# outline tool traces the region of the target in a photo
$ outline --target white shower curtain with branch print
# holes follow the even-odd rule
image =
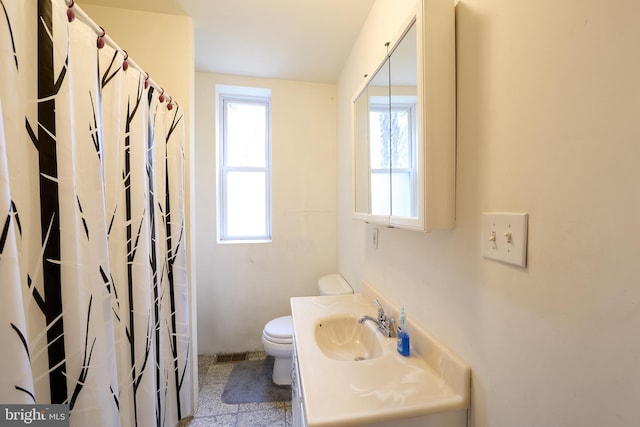
[[[64,0],[0,0],[0,302],[0,335],[3,344],[0,348],[0,403],[68,403],[72,426],[171,426],[192,411],[191,391],[192,351],[185,241],[184,180],[184,122],[181,107],[171,104],[146,83],[144,74],[132,67],[123,69],[124,54],[108,46],[98,50],[94,31],[78,19],[68,22]]]

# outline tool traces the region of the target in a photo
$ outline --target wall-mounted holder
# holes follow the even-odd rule
[[[483,257],[492,259],[525,268],[527,259],[527,240],[528,214],[524,213],[482,213],[482,237],[481,251]]]

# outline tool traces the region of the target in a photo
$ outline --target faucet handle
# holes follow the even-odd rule
[[[376,300],[374,301],[377,306],[378,314],[378,319],[381,320],[384,318],[384,310],[381,304],[378,299],[374,299]]]
[[[397,326],[394,324],[396,323],[394,318],[390,316],[387,317],[388,329],[388,337],[396,337],[397,335]]]

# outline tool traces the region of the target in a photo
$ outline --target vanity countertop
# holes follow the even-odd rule
[[[301,384],[308,426],[354,426],[371,423],[469,408],[470,369],[445,347],[433,339],[428,333],[409,322],[408,326],[412,342],[412,353],[410,357],[401,356],[396,350],[396,339],[379,336],[382,342],[382,354],[375,359],[355,361],[336,360],[328,357],[319,349],[315,339],[315,326],[323,319],[339,315],[376,315],[377,311],[373,302],[377,297],[383,304],[385,311],[397,318],[397,312],[369,285],[365,283],[362,294],[332,296],[291,298],[291,304]]]

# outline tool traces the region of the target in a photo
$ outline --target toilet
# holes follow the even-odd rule
[[[265,352],[274,358],[274,363],[272,379],[275,384],[280,385],[291,385],[291,378],[293,347],[293,325],[292,316],[289,315],[276,318],[268,322],[263,329],[262,340]],[[332,295],[353,294],[353,290],[343,277],[339,274],[330,274],[320,278],[317,283],[319,292],[321,296]]]

